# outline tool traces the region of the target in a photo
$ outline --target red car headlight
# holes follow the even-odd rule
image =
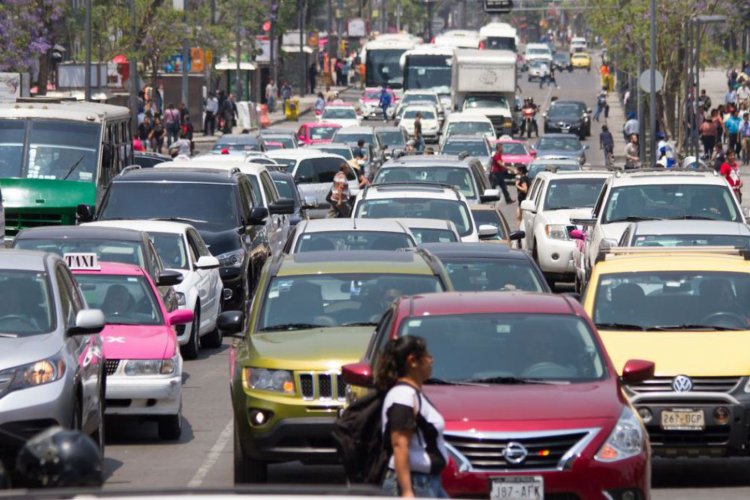
[[[622,460],[636,456],[643,451],[645,444],[645,438],[646,432],[641,421],[635,411],[630,407],[625,407],[617,423],[607,439],[595,456],[595,459],[602,462],[613,462]]]

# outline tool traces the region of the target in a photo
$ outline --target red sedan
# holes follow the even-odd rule
[[[492,146],[495,147],[495,144],[499,143],[503,145],[503,161],[508,165],[516,166],[523,165],[527,167],[536,158],[536,152],[530,149],[523,141],[506,138],[501,138],[496,140]]]
[[[396,301],[385,314],[363,362],[342,367],[344,379],[352,385],[371,385],[371,367],[376,361],[378,350],[387,340],[404,335],[423,336],[433,357],[433,377],[426,382],[424,392],[445,418],[445,437],[450,458],[443,475],[443,486],[451,496],[540,499],[544,497],[642,499],[650,497],[650,450],[647,434],[641,420],[622,394],[620,381],[593,324],[577,301],[562,295],[499,292],[455,293],[404,296]],[[624,383],[653,377],[654,363],[631,359],[622,370]]]

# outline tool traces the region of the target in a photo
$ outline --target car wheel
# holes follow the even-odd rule
[[[236,420],[234,426],[234,480],[235,484],[256,483],[265,483],[267,480],[267,463],[260,461],[251,459],[245,456],[239,437]]]
[[[532,77],[530,76],[528,76],[528,82],[531,82],[532,81]]]
[[[82,400],[80,396],[80,391],[76,390],[76,395],[73,402],[73,414],[71,420],[71,430],[82,430]]]
[[[214,326],[214,329],[207,334],[201,338],[201,345],[206,348],[214,349],[219,348],[222,346],[223,337],[221,332],[218,327],[219,326]]]
[[[99,420],[98,427],[91,437],[98,445],[102,455],[104,457],[105,449],[105,418],[106,384],[106,375],[103,369],[100,375],[101,385],[101,392],[99,398],[98,412]]]
[[[200,312],[199,304],[197,304],[194,313],[194,317],[190,327],[191,329],[190,336],[187,343],[179,348],[184,359],[189,360],[193,360],[197,358],[199,350],[199,329],[200,323],[199,310]]]
[[[180,437],[182,429],[182,421],[181,408],[176,415],[172,415],[160,416],[158,419],[158,432],[160,440],[176,440]]]

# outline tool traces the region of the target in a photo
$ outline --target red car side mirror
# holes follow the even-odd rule
[[[655,364],[650,361],[631,359],[626,362],[622,372],[622,381],[626,384],[632,384],[639,383],[654,377],[655,368]]]
[[[360,362],[358,363],[353,363],[342,366],[342,377],[347,384],[356,386],[367,387],[374,387],[374,380],[370,363]]]

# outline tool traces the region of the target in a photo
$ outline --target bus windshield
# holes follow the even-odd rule
[[[406,89],[431,89],[440,94],[449,94],[451,86],[451,56],[441,55],[411,55],[406,58],[403,87]]]
[[[101,135],[98,129],[102,126],[96,123],[84,123],[71,121],[30,119],[25,120],[3,119],[0,123],[0,178],[10,177],[17,178],[65,180],[84,182],[95,182],[96,176]]]
[[[400,66],[400,58],[406,49],[376,49],[366,51],[366,67],[365,71],[367,87],[378,87],[386,85],[393,89],[398,89],[403,87],[403,73]]]

